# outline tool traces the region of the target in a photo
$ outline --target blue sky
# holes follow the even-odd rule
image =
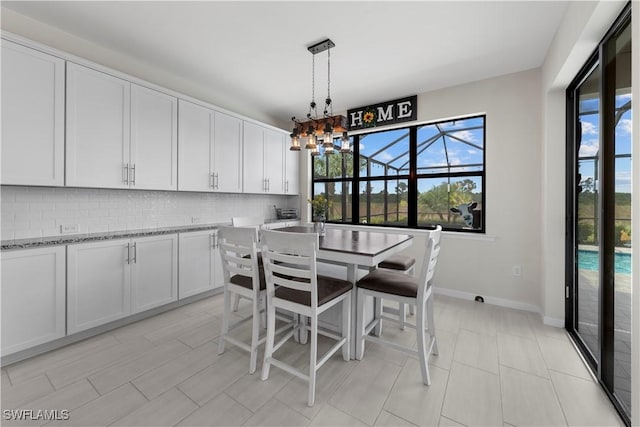
[[[451,172],[462,171],[481,171],[483,166],[469,167],[454,167],[472,164],[478,164],[482,165],[484,152],[484,134],[483,129],[467,129],[483,125],[484,118],[480,117],[471,118],[422,126],[418,130],[418,143],[420,152],[420,144],[428,141],[443,131],[448,132],[448,136],[436,138],[430,146],[418,155],[418,168],[438,168],[427,170],[419,170],[419,173],[447,172],[447,166],[453,166]],[[408,132],[405,128],[369,134],[360,140],[360,154],[370,156],[392,142],[398,140],[396,144],[375,155],[374,159],[387,163],[391,166],[407,168],[409,145]],[[419,192],[428,191],[446,180],[439,178],[437,179],[422,179],[418,181]],[[371,176],[384,176],[384,167],[373,164]],[[383,189],[383,183],[372,183],[374,194]],[[476,183],[477,191],[481,191],[481,179],[471,179]],[[403,175],[408,172],[402,170]],[[469,142],[467,144],[459,140]]]
[[[585,114],[581,116],[582,126],[582,141],[579,153],[579,158],[593,156],[598,153],[599,145],[599,114]],[[617,155],[631,153],[631,130],[632,126],[631,117],[631,109],[623,114],[616,128],[616,138],[615,142]],[[631,159],[626,158],[616,159],[616,192],[631,193]],[[599,101],[597,98],[581,100],[580,105],[580,111],[598,111],[599,107]],[[593,162],[583,162],[580,171],[583,180],[590,178],[595,179],[594,172]],[[631,94],[623,94],[616,97],[616,106],[619,107],[631,100]]]

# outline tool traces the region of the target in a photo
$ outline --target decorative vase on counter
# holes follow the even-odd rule
[[[313,217],[313,228],[314,232],[318,233],[319,236],[324,236],[325,234],[325,224],[326,220],[325,216],[321,215],[317,215]]]

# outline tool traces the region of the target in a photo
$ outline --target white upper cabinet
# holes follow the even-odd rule
[[[130,126],[130,82],[72,63],[67,63],[67,129],[66,152],[66,182],[68,186],[119,188],[128,188],[132,172],[129,166]]]
[[[214,190],[222,192],[242,192],[243,173],[242,168],[242,120],[232,116],[215,111],[214,134],[213,141],[214,147],[213,160]]]
[[[242,121],[238,118],[209,109],[180,99],[179,104],[179,133],[178,144],[179,150],[178,189],[184,191],[199,191],[242,192]]]
[[[213,176],[211,171],[213,148],[211,139],[213,123],[213,115],[211,110],[183,100],[179,100],[178,130],[179,128],[178,145],[179,152],[178,159],[178,189],[184,191],[213,191]]]
[[[2,39],[1,56],[1,110],[2,134],[1,165],[2,169],[1,184],[60,186],[64,185],[64,84],[65,62],[61,59]]]
[[[244,188],[244,193],[262,193],[266,192],[266,181],[263,170],[264,158],[263,150],[264,142],[264,128],[252,123],[244,122],[244,144],[243,148]]]
[[[285,142],[285,194],[290,194],[294,195],[299,194],[299,165],[300,151],[290,151]]]
[[[67,67],[67,120],[66,183],[71,186],[113,188],[129,188],[159,190],[177,190],[177,99],[154,90],[146,88],[89,68],[68,62]]]
[[[267,192],[277,194],[285,194],[284,181],[285,164],[284,161],[285,139],[283,133],[268,129],[264,130],[264,174],[267,181]]]
[[[130,169],[132,169],[130,183],[133,188],[156,190],[177,190],[177,98],[131,83],[131,126]]]
[[[284,174],[285,174],[284,164],[285,134],[248,122],[244,122],[244,154],[243,158],[244,176],[244,193],[261,193],[284,194],[285,190]]]

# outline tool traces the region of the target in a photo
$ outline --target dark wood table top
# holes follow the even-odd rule
[[[322,250],[339,252],[374,257],[397,246],[405,244],[414,237],[412,235],[404,234],[394,234],[375,231],[353,230],[325,227],[326,234],[319,237],[319,249]],[[293,226],[276,229],[276,231],[292,232],[299,233],[313,233],[313,226]]]

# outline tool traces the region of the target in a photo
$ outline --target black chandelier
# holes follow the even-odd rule
[[[330,75],[331,71],[330,54],[330,49],[336,45],[329,38],[323,41],[308,47],[308,51],[312,53],[312,95],[309,110],[306,116],[307,120],[303,122],[297,120],[295,116],[292,119],[294,126],[291,135],[291,145],[290,150],[295,151],[300,151],[301,147],[300,142],[301,138],[306,138],[305,149],[311,150],[311,155],[320,155],[319,147],[321,144],[324,149],[324,154],[329,155],[334,153],[334,134],[338,133],[342,133],[340,152],[351,152],[350,141],[347,131],[347,121],[345,116],[341,115],[333,115],[332,102],[330,91]],[[315,54],[327,51],[327,95],[322,116],[319,117],[317,111],[317,105],[315,101]]]

